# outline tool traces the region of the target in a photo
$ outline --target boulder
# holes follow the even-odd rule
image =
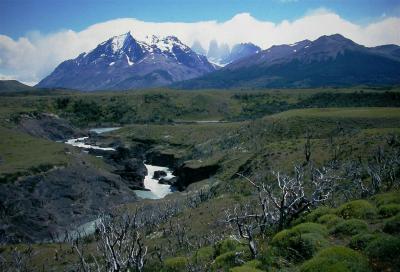
[[[163,177],[167,176],[167,173],[165,171],[159,170],[157,171],[155,171],[153,177],[153,179],[157,179],[158,180]]]

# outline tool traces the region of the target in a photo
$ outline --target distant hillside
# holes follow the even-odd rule
[[[400,60],[399,55],[400,47],[396,45],[381,46],[372,48],[362,46],[338,34],[328,36],[323,36],[314,41],[305,40],[294,44],[275,46],[232,63],[217,71],[195,79],[179,83],[174,86],[182,89],[213,88],[239,88],[244,87],[267,88],[288,88],[331,87],[362,85],[389,85],[400,84]]]
[[[0,93],[5,93],[20,92],[31,91],[35,89],[36,88],[31,87],[20,82],[16,80],[0,80]]]

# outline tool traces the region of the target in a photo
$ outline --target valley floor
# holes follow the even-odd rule
[[[400,188],[400,92],[395,88],[380,90],[360,87],[351,89],[277,90],[251,91],[184,91],[155,90],[139,92],[79,94],[75,93],[50,94],[42,96],[5,94],[0,97],[0,229],[0,268],[12,272],[18,258],[21,271],[93,271],[97,263],[106,272],[112,258],[102,242],[106,239],[117,239],[120,266],[127,259],[132,271],[394,271],[400,269],[397,259],[400,248],[399,236]],[[144,163],[171,168],[175,177],[167,184],[176,191],[160,199],[141,199],[134,193],[145,188],[147,171]],[[54,242],[49,236],[98,218],[99,222],[97,233],[68,241]],[[64,143],[67,139],[87,136],[86,144],[99,146],[103,149],[85,151]],[[95,134],[87,128],[121,126],[118,130]],[[278,205],[284,181],[291,189],[285,194],[284,207]],[[129,256],[123,246],[133,246],[136,256]],[[124,239],[120,240],[111,234],[120,232]]]

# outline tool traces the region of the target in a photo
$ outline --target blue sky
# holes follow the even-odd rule
[[[65,29],[71,29],[75,31],[80,31],[93,24],[118,18],[136,18],[144,21],[163,22],[167,21],[178,22],[192,22],[209,20],[226,21],[238,13],[247,12],[257,19],[266,20],[277,23],[283,20],[293,20],[301,17],[309,11],[322,7],[333,11],[345,19],[358,24],[366,24],[377,20],[383,16],[400,16],[400,0],[332,0],[328,1],[316,0],[203,0],[199,1],[185,0],[61,0],[0,0],[0,34],[6,35],[15,39],[33,31],[39,31],[43,33],[50,33]]]

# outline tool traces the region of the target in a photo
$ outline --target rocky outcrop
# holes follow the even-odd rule
[[[133,158],[129,158],[131,159],[126,159],[122,161],[118,165],[117,170],[114,171],[115,174],[117,174],[126,181],[129,187],[130,188],[134,190],[145,190],[143,180],[144,182],[144,178],[147,174],[147,170],[143,162],[143,161]]]
[[[187,188],[187,186],[191,184],[192,183],[202,180],[207,179],[214,175],[218,171],[219,167],[217,164],[195,167],[190,166],[186,164],[183,164],[183,165],[176,169],[173,173],[177,178],[173,185],[177,190],[181,191]]]
[[[165,184],[173,186],[175,185],[178,179],[177,177],[174,177],[170,179],[162,178],[160,178],[158,182],[160,184]]]
[[[82,160],[64,168],[55,169],[39,175],[32,176],[13,182],[0,184],[0,243],[37,242],[49,240],[55,233],[61,234],[93,219],[101,212],[125,203],[136,201],[137,197],[126,182],[116,175],[96,169]],[[134,165],[128,164],[129,169]]]
[[[153,175],[153,179],[157,179],[158,180],[162,178],[163,177],[167,176],[167,173],[165,171],[159,170],[160,171],[155,171]]]
[[[170,168],[174,168],[178,167],[180,159],[176,157],[172,154],[163,153],[155,150],[151,150],[146,153],[146,160],[149,164],[161,166]]]
[[[147,170],[143,162],[143,151],[139,148],[132,148],[132,149],[122,146],[118,146],[115,151],[111,152],[107,151],[99,152],[95,150],[93,151],[94,153],[101,154],[106,162],[114,167],[113,173],[119,175],[128,185],[130,189],[137,190],[146,190],[144,187],[144,178],[147,174]]]
[[[85,132],[72,126],[67,120],[60,118],[56,115],[47,113],[40,113],[36,114],[25,114],[19,115],[16,119],[17,125],[17,129],[20,131],[36,137],[39,137],[55,141],[64,141],[68,139],[81,137],[85,136]]]

